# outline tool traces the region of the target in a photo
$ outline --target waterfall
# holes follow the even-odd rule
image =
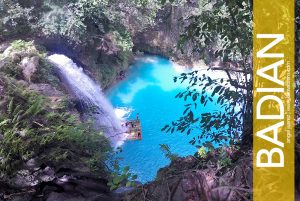
[[[121,120],[115,115],[114,109],[110,103],[106,98],[103,93],[99,85],[93,81],[90,77],[85,74],[82,68],[78,66],[69,58],[63,55],[58,54],[54,54],[48,57],[49,61],[55,65],[57,69],[58,74],[61,80],[67,88],[69,92],[75,96],[82,104],[86,108],[93,108],[87,110],[93,110],[84,116],[91,118],[94,122],[95,128],[103,130],[104,134],[109,138],[114,146],[120,146],[124,140],[124,130],[121,125]]]

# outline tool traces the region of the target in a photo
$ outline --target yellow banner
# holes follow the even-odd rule
[[[254,201],[294,201],[294,113],[294,1],[290,0],[254,0],[253,5],[254,20],[253,51],[254,100],[253,105],[254,114],[253,117],[254,128],[253,141],[254,139],[253,156],[254,181],[253,183]]]

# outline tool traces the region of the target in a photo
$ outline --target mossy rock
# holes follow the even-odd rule
[[[59,82],[58,78],[54,74],[53,66],[48,61],[46,58],[46,53],[44,48],[40,46],[35,45],[33,41],[28,42],[21,40],[17,40],[12,42],[10,46],[0,55],[0,72],[4,72],[7,75],[14,78],[26,80],[27,82],[40,83],[48,83],[52,85],[57,87]]]
[[[18,79],[24,79],[22,72],[22,68],[17,64],[19,63],[14,62],[13,58],[5,58],[1,60],[0,61],[0,72],[2,72],[11,77]]]

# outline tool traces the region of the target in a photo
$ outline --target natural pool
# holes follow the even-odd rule
[[[127,78],[120,82],[107,92],[108,97],[115,108],[125,108],[131,111],[127,118],[132,119],[136,118],[138,112],[142,127],[142,141],[129,141],[125,142],[122,148],[123,151],[118,155],[123,158],[120,164],[122,166],[130,166],[130,171],[138,175],[138,180],[144,183],[155,179],[157,171],[161,168],[169,164],[170,160],[166,158],[160,149],[160,144],[166,144],[170,146],[172,152],[182,156],[192,155],[198,150],[189,143],[192,137],[179,133],[167,134],[160,131],[164,126],[174,120],[178,119],[182,114],[185,102],[180,99],[174,99],[177,93],[185,89],[186,85],[173,82],[173,77],[182,73],[183,69],[178,67],[168,60],[160,57],[150,56],[146,56],[136,60],[135,64],[131,66]],[[216,109],[217,105],[211,104],[203,108],[199,111]]]

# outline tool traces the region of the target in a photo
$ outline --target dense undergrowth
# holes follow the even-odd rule
[[[108,139],[104,136],[102,132],[94,130],[91,122],[82,123],[77,115],[70,111],[70,103],[67,101],[60,101],[58,106],[52,107],[51,102],[48,97],[30,89],[29,84],[25,80],[22,69],[21,64],[24,59],[38,57],[39,64],[29,83],[40,84],[47,84],[55,88],[59,88],[57,79],[54,74],[52,67],[45,58],[45,52],[38,50],[32,42],[14,41],[9,49],[1,55],[0,82],[1,89],[0,98],[0,170],[3,175],[13,175],[24,168],[29,160],[34,159],[37,167],[45,166],[49,166],[57,170],[61,168],[72,168],[85,169],[107,178],[107,169],[105,162],[112,151]]]
[[[7,90],[2,98],[5,102],[2,106],[0,121],[0,127],[3,139],[0,142],[1,170],[6,172],[12,174],[19,170],[23,166],[25,162],[33,158],[37,158],[40,165],[44,164],[53,167],[58,168],[84,164],[99,174],[103,174],[105,169],[104,162],[107,158],[110,147],[108,140],[100,133],[93,130],[91,124],[85,123],[80,123],[78,119],[70,113],[63,107],[56,111],[45,107],[45,97],[26,90],[19,85],[12,79],[5,77],[2,73],[1,78],[1,84],[8,86]]]

